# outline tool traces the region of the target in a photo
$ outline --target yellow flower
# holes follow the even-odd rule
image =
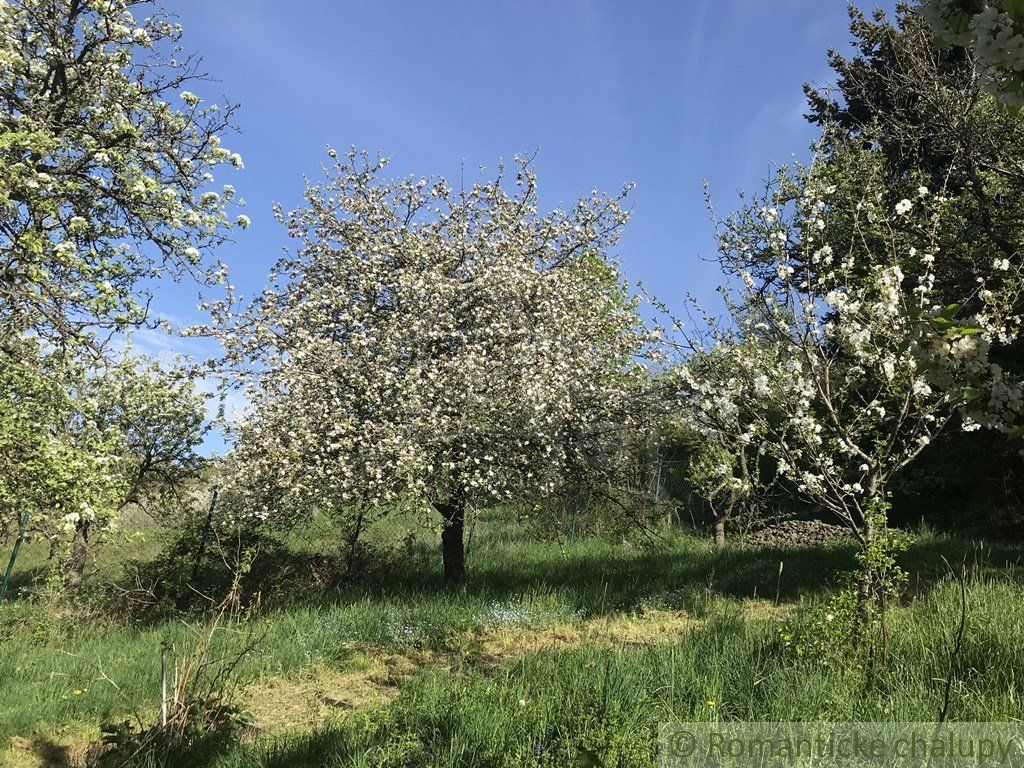
[[[82,694],[82,690],[75,690],[74,689],[73,694],[77,696]]]
[[[88,693],[89,689],[88,688],[84,688],[82,689],[83,693]]]
[[[706,702],[709,707],[714,708],[716,707],[716,703],[712,700],[711,701],[710,699]]]

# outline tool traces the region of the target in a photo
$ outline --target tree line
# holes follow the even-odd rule
[[[513,500],[544,499],[582,485],[631,514],[624,483],[643,454],[681,445],[688,479],[708,501],[716,541],[723,544],[738,514],[756,514],[767,498],[818,507],[852,530],[861,546],[860,611],[873,616],[899,579],[892,525],[929,471],[979,505],[1001,481],[1005,500],[1020,482],[1020,334],[1024,128],[1019,111],[1024,23],[1017,2],[901,4],[894,18],[851,10],[852,56],[829,53],[835,87],[807,87],[808,119],[821,128],[809,161],[780,168],[732,214],[710,213],[718,241],[721,311],[688,302],[684,324],[656,297],[631,288],[615,255],[631,186],[609,195],[594,189],[563,209],[541,210],[534,164],[525,156],[468,186],[433,177],[392,179],[383,156],[329,149],[321,181],[307,182],[302,206],[275,214],[294,242],[255,297],[237,297],[215,249],[249,225],[233,186],[222,181],[243,159],[224,145],[238,107],[202,99],[202,62],[180,49],[182,28],[163,10],[128,0],[17,0],[0,6],[0,533],[45,537],[66,586],[81,584],[90,549],[116,532],[126,509],[138,507],[174,516],[193,488],[217,474],[224,525],[282,530],[321,515],[355,537],[370,520],[407,508],[437,522],[445,582],[465,590],[465,527],[473,510]],[[223,352],[204,364],[147,360],[132,347],[132,335],[148,327],[215,338]],[[206,323],[175,330],[150,311],[151,291],[164,279],[189,280],[215,294],[204,305]],[[209,377],[243,393],[250,407],[231,427],[232,449],[213,467],[199,453],[210,419]],[[946,471],[981,446],[988,461],[971,479]]]

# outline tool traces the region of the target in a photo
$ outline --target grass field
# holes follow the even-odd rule
[[[401,536],[391,527],[371,531],[372,565],[354,585],[318,587],[297,566],[318,540],[308,537],[273,552],[267,571],[294,572],[269,590],[259,613],[241,628],[226,627],[218,636],[217,652],[227,654],[255,636],[258,646],[238,668],[238,698],[253,724],[230,742],[182,758],[181,766],[388,766],[651,765],[655,758],[655,727],[667,720],[934,720],[941,705],[960,608],[960,587],[950,570],[966,567],[968,611],[961,652],[954,662],[951,720],[1024,720],[1024,602],[1020,565],[1024,549],[921,534],[914,537],[901,560],[910,576],[905,600],[893,613],[886,655],[867,681],[815,641],[828,601],[854,563],[850,545],[758,552],[735,547],[716,552],[705,540],[675,533],[655,544],[584,540],[571,544],[529,541],[495,524],[479,526],[470,557],[471,592],[457,597],[443,592],[433,540],[422,538],[387,547]],[[0,765],[76,765],[100,733],[100,724],[138,713],[154,719],[160,698],[159,649],[167,639],[181,643],[187,629],[175,611],[123,612],[110,584],[125,580],[126,551],[110,548],[92,579],[92,591],[67,601],[33,596],[24,588],[0,610]],[[42,552],[29,549],[18,573],[21,588],[42,566]],[[159,551],[159,541],[131,546],[133,557],[145,561]],[[341,550],[324,535],[322,548]]]

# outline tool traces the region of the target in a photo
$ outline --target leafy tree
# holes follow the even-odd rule
[[[918,186],[942,191],[949,200],[934,261],[936,298],[948,305],[975,291],[979,277],[994,285],[1016,278],[1024,237],[1024,120],[991,95],[977,69],[977,55],[969,46],[938,46],[929,20],[908,5],[901,5],[891,22],[881,11],[870,18],[851,8],[854,56],[829,55],[837,82],[835,89],[807,88],[811,119],[824,127],[824,172],[848,202],[836,209],[853,211],[863,191],[859,186],[867,156],[845,151],[851,140],[876,147],[883,158],[883,200],[891,207],[902,199],[915,199]],[[929,448],[926,456],[899,479],[894,500],[898,514],[908,520],[923,515],[942,527],[961,527],[965,512],[977,518],[978,508],[1000,509],[991,489],[1005,489],[1009,499],[1024,486],[1024,471],[1018,442],[992,432],[951,432]],[[991,352],[1009,379],[1019,378],[1024,371],[1020,342],[1001,345]],[[852,230],[851,217],[834,215],[829,218],[826,237],[845,243]],[[991,458],[972,473],[959,472],[964,456],[983,454]],[[770,277],[774,266],[771,257],[758,260]],[[962,509],[954,509],[953,499],[961,499]],[[931,492],[931,497],[921,497],[922,487]],[[861,255],[866,262],[872,251],[864,250]]]
[[[29,515],[29,533],[48,539],[54,552],[61,553],[68,587],[77,587],[82,581],[90,545],[116,531],[119,515],[129,504],[144,505],[195,477],[205,464],[197,451],[205,433],[205,397],[198,389],[195,369],[165,369],[130,356],[113,366],[101,368],[70,362],[68,357],[42,353],[37,338],[20,342],[20,358],[0,368],[0,385],[5,396],[0,404],[0,523],[8,535],[16,531],[26,511]]]
[[[121,436],[100,426],[95,417],[95,401],[77,396],[73,389],[84,385],[85,369],[80,365],[68,363],[66,357],[42,354],[38,339],[27,339],[18,343],[19,355],[0,367],[0,470],[0,520],[8,537],[16,530],[27,513],[31,533],[47,537],[55,547],[87,533],[91,521],[110,519],[127,491],[127,479],[120,466]],[[71,577],[73,587],[80,583],[80,571]],[[84,567],[84,547],[77,547]]]
[[[646,337],[608,253],[627,218],[616,199],[593,193],[564,210],[538,213],[536,177],[525,161],[519,162],[513,186],[503,176],[459,190],[442,179],[382,179],[385,163],[354,152],[339,158],[333,151],[327,181],[306,187],[306,207],[278,215],[299,247],[274,267],[268,288],[240,313],[225,303],[216,308],[228,363],[248,388],[253,414],[240,425],[232,460],[238,468],[236,491],[249,496],[254,516],[278,523],[322,512],[345,515],[365,505],[380,511],[401,502],[434,509],[440,516],[445,581],[453,588],[465,587],[463,531],[468,508],[525,493],[552,492],[572,472],[598,461],[624,424],[620,413],[642,372],[634,359]]]
[[[807,86],[811,120],[823,126],[824,151],[827,156],[833,144],[842,150],[854,138],[876,147],[885,158],[885,200],[893,205],[901,199],[914,197],[919,186],[942,190],[954,203],[947,214],[935,268],[937,289],[951,298],[972,287],[977,274],[992,273],[996,260],[1019,262],[1024,233],[1024,120],[999,106],[981,87],[968,52],[961,49],[937,51],[930,25],[906,5],[901,5],[894,24],[879,11],[872,19],[851,8],[851,28],[856,54],[849,59],[832,51],[829,62],[837,78],[837,88],[822,90]],[[851,165],[864,159],[841,150],[831,161],[835,172],[833,182],[843,189],[843,176],[857,176]],[[847,218],[829,224],[849,228]],[[860,191],[851,188],[848,194],[853,201]]]

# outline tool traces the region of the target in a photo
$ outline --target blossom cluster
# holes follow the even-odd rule
[[[975,58],[984,85],[988,91],[1008,104],[1015,106],[1024,105],[1024,14],[1016,2],[987,0],[968,6],[961,0],[925,0],[921,6],[921,11],[930,23],[938,40],[944,44],[961,46],[969,50]]]

